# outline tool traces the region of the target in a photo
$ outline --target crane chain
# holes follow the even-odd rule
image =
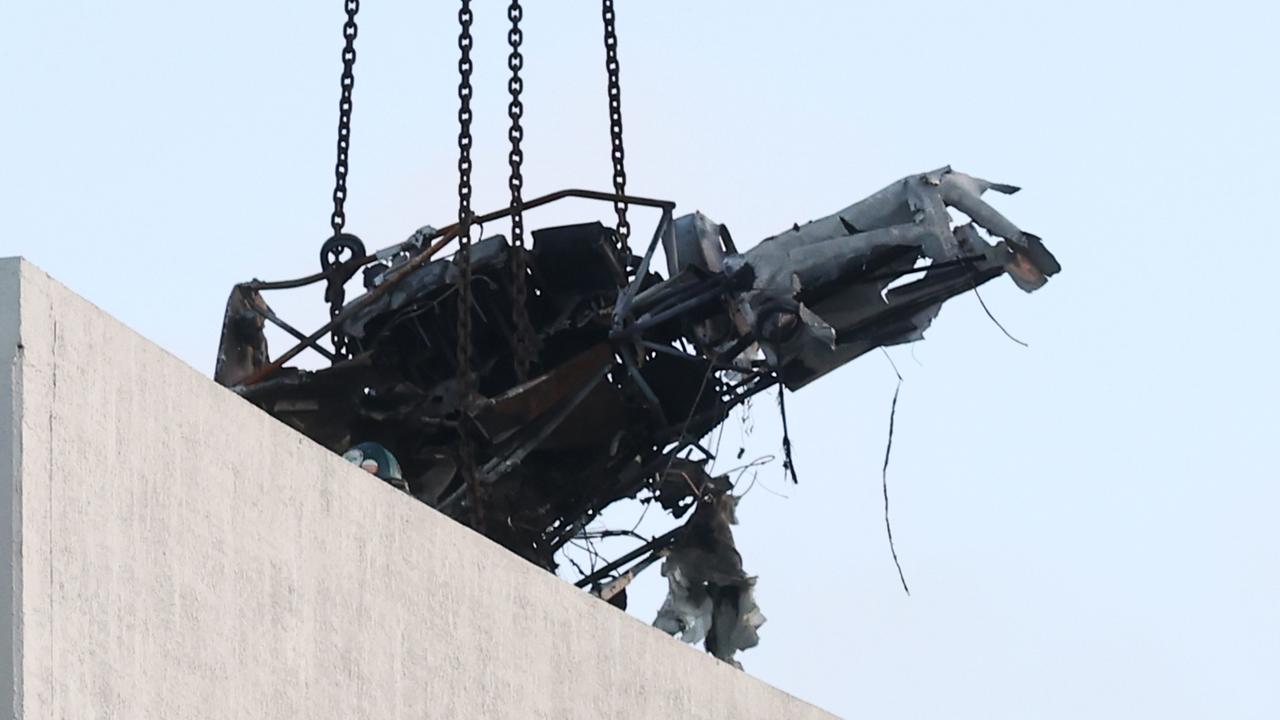
[[[458,42],[460,53],[458,64],[460,79],[458,88],[459,108],[457,116],[459,124],[458,147],[459,198],[456,263],[459,269],[458,289],[457,342],[456,355],[461,414],[458,426],[460,470],[468,491],[473,529],[481,530],[480,491],[475,460],[475,451],[468,420],[470,401],[475,388],[475,379],[472,366],[472,307],[471,229],[473,218],[471,206],[472,90],[471,77],[473,70],[471,51],[473,44],[471,29],[473,18],[470,0],[461,0],[458,16],[460,31]]]
[[[359,0],[345,0],[346,20],[342,29],[345,42],[342,54],[341,94],[339,106],[339,117],[337,147],[337,157],[335,167],[335,185],[332,197],[334,207],[331,217],[331,224],[334,236],[341,234],[345,225],[346,180],[348,172],[348,157],[354,81],[354,67],[356,59],[355,42],[358,32],[356,17],[359,10]]]
[[[508,115],[510,119],[509,138],[511,145],[509,156],[510,174],[509,178],[511,221],[513,319],[514,331],[514,362],[517,378],[521,381],[527,380],[536,352],[536,337],[528,315],[527,260],[524,231],[522,189],[524,184],[522,172],[523,155],[521,144],[523,137],[522,119],[524,108],[521,98],[524,83],[520,73],[523,66],[523,56],[521,50],[523,35],[520,25],[523,15],[520,0],[511,0],[507,14],[512,26],[507,34],[510,50],[508,65],[511,73],[508,86],[511,99],[508,108]]]
[[[609,109],[614,191],[617,196],[624,196],[626,191],[626,179],[619,73],[619,62],[617,52],[616,18],[613,0],[603,0],[602,9],[606,55],[607,88]],[[614,203],[617,220],[616,227],[618,248],[625,262],[630,256],[629,240],[631,229],[627,216],[628,204],[620,199],[615,199]]]
[[[343,66],[340,83],[341,87],[335,171],[335,183],[332,195],[333,209],[330,220],[333,234],[322,252],[322,265],[331,245],[338,250],[328,259],[336,266],[342,259],[342,249],[353,252],[358,239],[343,234],[346,220],[345,203],[347,192],[348,158],[350,143],[351,117],[353,105],[354,67],[356,60],[355,40],[358,34],[356,19],[360,4],[358,0],[345,0],[344,5],[346,17],[343,27],[344,47],[341,55]],[[331,283],[326,295],[330,305],[330,316],[335,319],[341,311],[344,299],[341,280]],[[331,341],[335,355],[340,358],[349,356],[347,336],[336,327],[331,333]]]

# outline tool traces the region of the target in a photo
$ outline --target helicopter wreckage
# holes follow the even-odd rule
[[[634,574],[660,560],[671,591],[654,624],[732,663],[735,652],[755,645],[762,617],[731,533],[736,500],[728,478],[708,473],[711,453],[699,443],[745,400],[775,386],[795,391],[871,350],[921,339],[945,301],[1004,274],[1029,293],[1061,269],[1039,238],[1018,228],[981,198],[985,191],[1013,193],[1016,189],[943,168],[905,178],[838,212],[790,229],[740,252],[725,227],[698,213],[673,218],[674,203],[572,189],[524,202],[525,210],[569,197],[656,207],[662,214],[642,256],[631,255],[612,228],[594,223],[535,229],[529,250],[494,235],[470,244],[468,273],[441,253],[460,230],[423,228],[407,241],[370,255],[353,235],[335,235],[322,250],[322,272],[290,282],[247,282],[233,288],[224,321],[215,380],[337,454],[371,441],[387,449],[404,471],[395,484],[414,497],[549,571],[557,568],[556,555],[612,504],[631,497],[659,505],[684,524],[582,577],[576,584],[619,605]],[[333,319],[307,336],[274,314],[261,292],[325,282]],[[460,383],[457,356],[460,285],[469,274],[473,383]],[[264,329],[271,321],[300,342],[274,360],[269,357]],[[332,366],[313,372],[285,366],[308,347],[328,357]],[[345,303],[344,285],[360,272],[366,292]],[[511,319],[514,303],[521,303],[528,325],[523,334]],[[665,277],[651,266],[659,245],[667,262]],[[963,212],[972,222],[956,225],[947,208]],[[481,224],[508,215],[506,210],[476,218]],[[514,288],[512,264],[524,275]],[[458,450],[470,446],[474,465]]]

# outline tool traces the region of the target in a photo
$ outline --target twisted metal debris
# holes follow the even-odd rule
[[[424,228],[403,242],[368,255],[355,237],[345,236],[351,259],[329,253],[321,272],[295,281],[243,283],[233,288],[225,317],[214,379],[338,454],[361,442],[378,442],[398,457],[409,494],[541,566],[554,571],[558,554],[609,506],[628,497],[658,504],[678,519],[694,509],[685,524],[582,577],[577,584],[612,602],[624,603],[626,585],[641,570],[661,560],[672,591],[656,623],[731,662],[737,650],[755,645],[761,616],[729,530],[735,501],[728,479],[707,474],[711,452],[700,443],[740,403],[778,384],[793,392],[873,349],[920,340],[945,301],[1005,274],[1029,293],[1061,269],[1037,236],[1021,230],[981,198],[987,190],[1009,194],[1018,190],[944,168],[904,178],[839,212],[787,230],[740,253],[726,228],[697,212],[675,218],[673,202],[570,189],[472,219],[474,226],[566,198],[582,198],[657,210],[661,216],[642,256],[619,255],[617,231],[596,222],[534,230],[531,249],[492,235],[470,245],[470,307],[459,307],[460,264],[440,254],[455,238],[459,227]],[[331,300],[359,273],[366,292],[335,309],[331,321],[307,336],[271,312],[261,292],[325,282]],[[472,389],[459,386],[456,353],[460,312],[471,320]],[[263,329],[270,321],[300,341],[272,361]],[[460,435],[470,438],[480,492],[467,492],[459,452]],[[308,347],[330,359],[331,366],[313,373],[286,365]],[[528,317],[539,353],[531,360],[512,317]],[[342,352],[333,352],[320,343],[327,333],[338,339]],[[965,213],[973,221],[956,227],[947,208]],[[665,275],[651,267],[659,246],[666,260]],[[513,282],[512,267],[527,269],[527,276]]]

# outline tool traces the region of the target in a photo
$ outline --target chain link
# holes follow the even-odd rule
[[[471,80],[472,70],[471,51],[473,43],[471,28],[473,17],[470,0],[461,0],[458,16],[460,31],[458,43],[460,54],[458,65],[460,80],[458,88],[459,107],[458,114],[459,129],[458,142],[459,155],[458,166],[459,179],[458,192],[459,203],[457,240],[459,245],[455,260],[459,268],[456,360],[462,416],[458,425],[460,469],[468,490],[473,530],[481,531],[480,490],[475,462],[475,454],[468,419],[470,400],[476,385],[472,367],[472,305],[471,228],[473,217],[471,206],[472,89]]]
[[[344,5],[346,17],[342,30],[344,39],[342,58],[341,88],[335,170],[335,183],[332,196],[333,206],[331,225],[333,236],[326,247],[342,238],[346,220],[345,211],[352,111],[353,107],[354,67],[356,60],[355,42],[358,32],[356,17],[359,10],[359,0],[345,0]],[[331,281],[326,296],[330,303],[330,316],[335,319],[341,311],[345,299],[341,281]],[[335,355],[341,357],[349,357],[348,337],[335,326],[330,336]],[[335,266],[343,259],[340,252],[336,252],[331,259]]]
[[[342,54],[343,68],[341,78],[341,94],[339,106],[339,117],[337,147],[337,155],[335,167],[335,185],[332,196],[334,208],[331,217],[331,226],[335,236],[341,233],[345,225],[345,217],[346,181],[348,173],[348,155],[350,140],[350,127],[352,107],[352,94],[354,86],[354,67],[356,60],[355,42],[358,32],[356,17],[359,10],[359,0],[345,0],[346,21],[343,26],[343,34],[345,42]]]
[[[521,50],[523,35],[520,25],[523,15],[520,0],[511,0],[508,11],[511,27],[508,33],[510,51],[508,66],[511,73],[508,86],[511,99],[508,108],[508,115],[510,119],[509,138],[511,145],[509,156],[510,173],[509,177],[511,221],[513,318],[515,344],[514,363],[517,376],[520,381],[527,380],[534,357],[536,338],[528,315],[527,262],[524,232],[522,188],[524,183],[522,172],[523,155],[521,144],[523,137],[522,119],[524,108],[521,98],[524,83],[520,73],[523,66],[523,56]]]
[[[608,94],[613,172],[613,183],[616,196],[625,195],[626,189],[625,155],[624,153],[618,54],[614,4],[613,0],[602,0],[602,14],[604,25],[604,41],[606,52],[606,68],[608,79]],[[627,216],[628,204],[621,200],[615,200],[614,204],[617,217],[617,238],[620,251],[626,256],[630,255],[629,239],[631,228]]]

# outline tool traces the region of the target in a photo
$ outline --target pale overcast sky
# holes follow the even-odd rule
[[[711,214],[745,246],[794,223],[830,213],[904,175],[945,165],[1025,189],[994,201],[1014,221],[1043,237],[1065,268],[1043,291],[1029,297],[1001,278],[983,293],[994,314],[1030,348],[1006,340],[970,295],[949,303],[923,343],[891,352],[904,375],[890,476],[896,544],[914,594],[903,596],[884,537],[879,474],[895,377],[882,355],[870,355],[794,395],[788,407],[801,485],[788,486],[774,463],[740,505],[739,543],[767,617],[759,647],[741,656],[748,672],[848,718],[1280,718],[1280,485],[1273,452],[1280,421],[1272,272],[1280,267],[1276,222],[1278,5],[1270,2],[618,2],[629,189]],[[308,275],[329,229],[341,2],[3,2],[0,59],[0,256],[21,255],[203,372],[211,373],[224,301],[233,282]],[[397,241],[422,224],[447,225],[456,211],[456,32],[454,3],[365,2],[359,40],[348,227],[377,247]],[[571,186],[609,187],[608,147],[599,4],[526,1],[527,195]],[[477,2],[476,208],[505,206],[505,3]],[[778,451],[776,408],[764,399],[725,431],[724,448],[747,459]],[[313,327],[325,316],[319,289],[269,299],[283,315]],[[649,621],[664,591],[655,570],[632,596],[633,611]],[[604,217],[600,207],[581,205],[529,216],[531,226]]]

